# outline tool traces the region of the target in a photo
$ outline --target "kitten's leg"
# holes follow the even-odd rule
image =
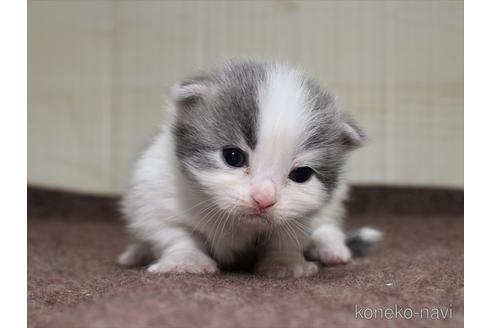
[[[160,258],[148,268],[148,272],[155,273],[207,273],[214,273],[218,271],[215,261],[203,251],[203,247],[200,242],[190,235],[190,233],[183,228],[170,228],[165,231],[160,231],[161,235],[166,236],[163,239],[164,243],[156,247],[156,252],[162,254]]]
[[[324,224],[318,228],[313,232],[311,237],[312,239],[311,243],[306,253],[306,258],[313,260],[318,261],[325,265],[336,264],[343,264],[349,261],[351,257],[351,253],[345,242],[346,237],[342,230],[338,226],[330,224]]]
[[[265,247],[260,254],[260,258],[255,268],[255,271],[260,274],[270,277],[296,277],[294,278],[310,276],[318,272],[318,266],[313,262],[309,262],[305,260],[302,250],[303,249],[302,244],[300,246],[297,240],[292,237],[287,233],[281,232],[275,232],[275,235],[266,243]]]
[[[125,251],[118,257],[117,261],[121,266],[128,267],[132,267],[146,264],[151,261],[152,253],[150,248],[147,244],[143,243],[134,243],[129,245]]]

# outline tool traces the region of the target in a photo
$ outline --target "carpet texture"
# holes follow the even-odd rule
[[[459,213],[443,213],[403,214],[372,212],[350,216],[347,221],[348,228],[370,225],[385,231],[385,239],[364,258],[357,259],[348,265],[324,268],[319,275],[311,278],[278,280],[260,277],[245,273],[223,273],[213,276],[173,275],[151,275],[140,269],[124,269],[117,266],[114,260],[124,248],[127,238],[121,222],[116,217],[100,216],[41,215],[36,211],[30,211],[28,221],[28,327],[309,327],[463,327],[463,216]],[[381,319],[381,310],[388,308],[394,310],[412,308],[412,318]],[[432,320],[430,314],[434,308],[449,311],[446,319]],[[419,312],[421,308],[425,318],[421,318]]]

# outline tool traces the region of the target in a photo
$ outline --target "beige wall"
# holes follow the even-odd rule
[[[28,2],[28,183],[36,185],[99,193],[119,193],[125,186],[131,163],[144,144],[155,131],[164,115],[162,105],[167,88],[174,82],[194,70],[212,65],[229,56],[250,55],[283,60],[302,67],[334,91],[345,108],[354,114],[370,137],[370,145],[353,156],[350,162],[350,177],[355,183],[400,184],[463,187],[463,3],[456,1],[359,1],[273,1],[269,2],[197,1],[38,1]]]

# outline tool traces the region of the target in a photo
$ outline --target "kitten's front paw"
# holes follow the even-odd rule
[[[258,264],[255,271],[257,273],[268,277],[275,278],[293,277],[295,278],[312,276],[318,272],[318,267],[315,262],[302,261],[300,262],[265,262]]]
[[[197,253],[174,253],[172,254],[168,254],[163,257],[157,262],[148,267],[147,271],[151,273],[176,273],[181,274],[185,273],[202,274],[212,274],[218,272],[219,270],[215,262],[205,254]]]
[[[340,244],[338,245],[333,245],[322,247],[316,247],[310,250],[310,254],[309,258],[313,258],[317,259],[321,263],[325,265],[334,265],[345,264],[349,262],[351,258],[351,252],[345,244]]]

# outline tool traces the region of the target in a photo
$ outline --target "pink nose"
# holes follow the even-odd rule
[[[265,209],[270,207],[274,205],[276,201],[275,196],[275,186],[272,180],[264,180],[254,185],[251,190],[251,196],[254,201],[259,209]]]

